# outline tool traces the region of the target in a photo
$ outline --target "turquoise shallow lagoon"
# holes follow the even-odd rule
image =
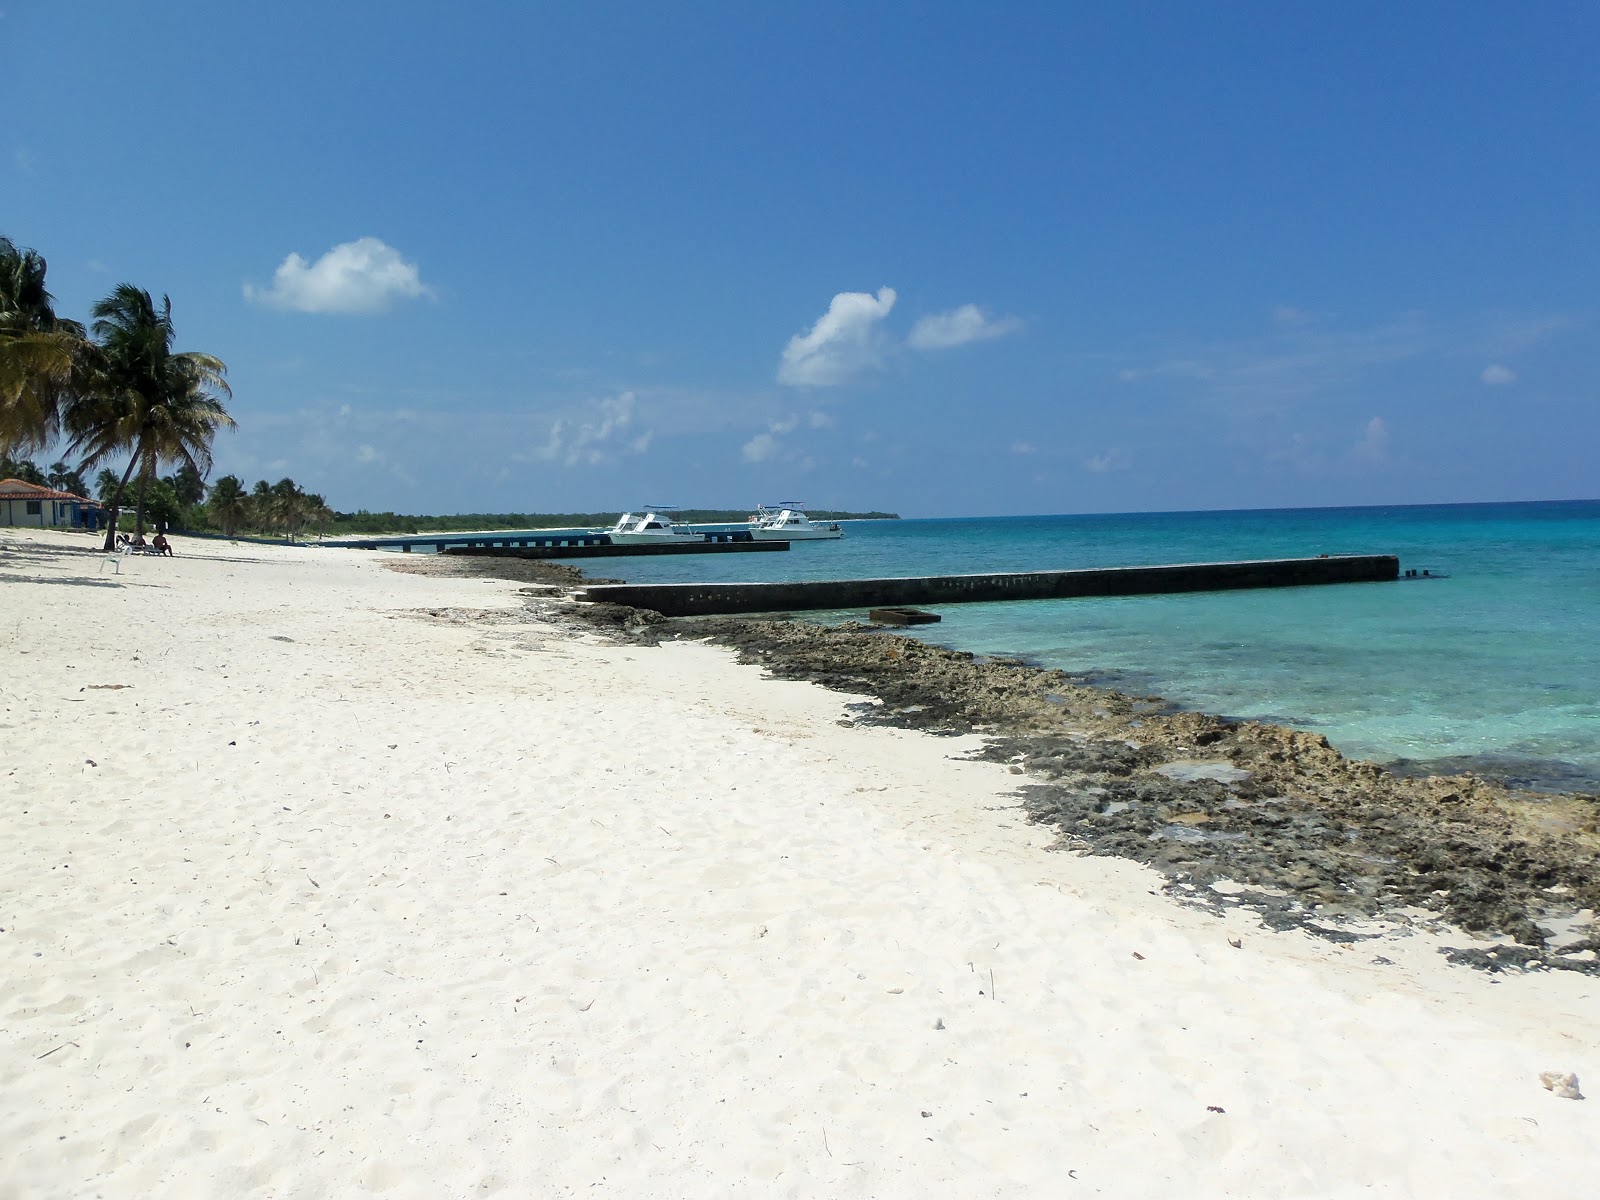
[[[1238,717],[1264,719],[1324,732],[1345,754],[1418,770],[1468,769],[1538,787],[1600,791],[1600,501],[1193,513],[950,519],[849,523],[842,542],[797,544],[786,554],[599,560],[584,564],[589,573],[645,581],[822,579],[1069,568],[1357,553],[1397,553],[1403,569],[1428,569],[1436,577],[1390,583],[1248,592],[942,606],[942,623],[907,631],[928,641],[983,654],[1017,656],[1125,690],[1162,695],[1178,706]]]

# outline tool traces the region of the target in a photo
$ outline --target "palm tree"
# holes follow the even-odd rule
[[[307,494],[305,497],[307,521],[316,525],[319,539],[323,536],[327,524],[333,519],[335,514],[320,494]]]
[[[61,428],[62,402],[68,397],[84,343],[83,326],[55,315],[52,297],[45,286],[46,262],[36,251],[19,249],[10,239],[0,234],[0,451],[24,450],[45,447],[53,441]]]
[[[219,479],[211,488],[210,505],[213,519],[219,524],[225,534],[232,537],[247,518],[249,511],[248,496],[240,479],[232,474]]]
[[[291,478],[284,478],[271,488],[271,509],[276,524],[284,531],[286,540],[291,540],[306,522],[308,511],[307,497]]]
[[[58,490],[81,496],[87,496],[86,487],[79,471],[73,469],[64,461],[58,461],[52,465],[46,478],[49,486]]]
[[[205,497],[207,489],[204,480],[194,467],[184,463],[168,480],[179,503],[186,508],[199,505]]]
[[[162,461],[190,467],[203,479],[211,467],[211,447],[216,431],[236,425],[217,395],[231,396],[223,361],[207,354],[173,351],[174,330],[169,297],[157,308],[148,291],[124,283],[92,308],[94,341],[85,380],[63,420],[71,436],[68,452],[82,452],[84,470],[125,451],[131,455],[112,503],[105,549],[113,548],[121,489],[138,472],[140,497]],[[142,503],[137,520],[142,531]]]
[[[263,480],[258,480],[252,489],[249,500],[250,511],[253,526],[258,532],[266,533],[274,527],[273,496],[272,487]]]

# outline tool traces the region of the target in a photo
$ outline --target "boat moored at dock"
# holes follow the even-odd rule
[[[661,545],[698,543],[706,540],[704,534],[675,519],[675,508],[657,505],[639,513],[624,512],[614,526],[604,531],[613,545]]]
[[[782,540],[787,541],[832,540],[842,538],[843,532],[838,523],[820,523],[812,521],[797,502],[786,501],[776,505],[758,505],[757,510],[749,519],[752,534],[758,540]]]

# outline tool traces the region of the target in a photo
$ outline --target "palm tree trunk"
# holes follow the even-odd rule
[[[103,547],[103,552],[112,552],[115,548],[115,541],[120,513],[120,496],[141,456],[137,451],[131,458],[127,469],[124,474],[112,499],[106,537]]]
[[[138,486],[136,504],[136,535],[142,538],[144,531],[144,515],[146,491],[149,479],[153,473],[153,462],[145,462],[140,472],[140,481]]]

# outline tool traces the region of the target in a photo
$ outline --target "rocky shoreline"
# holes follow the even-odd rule
[[[1440,922],[1496,940],[1451,952],[1458,960],[1489,969],[1546,968],[1600,973],[1600,828],[1600,796],[1519,791],[1470,775],[1402,777],[1374,764],[1345,758],[1320,734],[1172,709],[1165,701],[1093,687],[1067,673],[1012,660],[981,659],[856,623],[828,627],[789,619],[730,617],[668,619],[640,610],[572,602],[567,595],[583,574],[565,565],[506,559],[430,558],[401,568],[490,575],[523,581],[541,616],[641,644],[686,637],[727,646],[776,677],[813,682],[874,701],[855,706],[853,719],[941,733],[979,733],[986,739],[980,758],[1005,763],[1018,778],[1018,797],[1030,820],[1055,828],[1062,849],[1128,858],[1158,868],[1172,893],[1197,904],[1249,907],[1271,927],[1297,927],[1341,941],[1373,936],[1372,929]]]

